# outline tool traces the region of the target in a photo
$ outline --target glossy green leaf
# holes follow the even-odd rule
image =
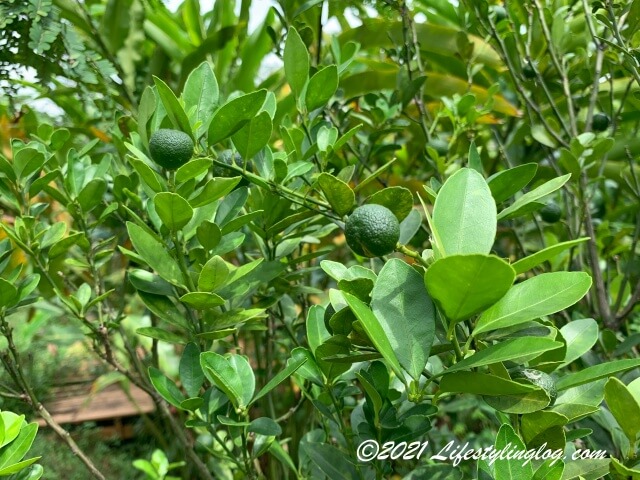
[[[211,146],[231,136],[253,119],[260,110],[267,96],[267,91],[263,89],[258,91],[243,95],[235,98],[218,109],[213,118],[210,124],[208,132],[208,143]]]
[[[264,111],[253,118],[232,136],[232,140],[237,150],[244,159],[252,159],[261,149],[267,145],[271,136],[273,127],[271,118],[268,112]]]
[[[283,57],[284,63],[285,77],[296,97],[300,96],[305,85],[309,77],[309,69],[310,65],[309,54],[305,45],[298,32],[294,27],[290,27],[287,36],[285,44]]]
[[[87,183],[81,190],[78,195],[77,200],[84,213],[88,213],[103,202],[105,194],[107,190],[107,183],[102,178],[95,178]]]
[[[567,424],[569,420],[567,417],[557,412],[551,411],[540,411],[528,414],[522,416],[521,421],[522,432],[525,442],[529,443],[534,439],[552,427],[563,426]]]
[[[338,71],[336,65],[330,65],[323,68],[317,72],[310,78],[306,93],[306,106],[309,111],[325,106],[336,91],[338,86]]]
[[[179,374],[182,385],[190,397],[197,397],[204,382],[204,373],[200,364],[200,350],[196,343],[190,342],[185,347],[182,353],[179,365]]]
[[[514,381],[493,375],[477,372],[460,371],[446,374],[440,379],[439,388],[439,392],[466,393],[491,396],[500,396],[531,392],[537,390],[535,386]]]
[[[219,93],[218,83],[212,68],[208,62],[203,62],[189,74],[184,87],[182,95],[185,106],[185,110],[189,113],[193,111],[191,118],[191,125],[196,135],[196,139],[200,138],[208,129],[218,103]]]
[[[160,192],[153,198],[156,212],[166,227],[173,232],[178,231],[188,224],[193,216],[193,209],[186,200],[176,193],[166,192]]]
[[[435,333],[436,315],[434,305],[425,288],[423,279],[419,273],[405,262],[398,259],[390,259],[383,267],[379,274],[371,295],[371,308],[379,323],[384,331],[394,353],[400,364],[415,380],[419,379],[427,363]]]
[[[179,286],[183,284],[182,274],[176,261],[168,253],[166,247],[144,229],[131,222],[127,222],[127,228],[131,242],[142,259],[164,279],[173,284]]]
[[[599,334],[598,324],[593,318],[573,320],[562,327],[560,331],[567,344],[567,348],[563,365],[567,365],[580,357],[586,353],[595,345],[598,340]]]
[[[294,373],[307,361],[307,358],[303,356],[296,357],[292,356],[287,362],[286,367],[269,380],[265,386],[256,394],[252,402],[255,402],[266,395]]]
[[[189,135],[193,139],[194,137],[188,117],[176,96],[169,86],[162,80],[154,75],[153,79],[157,89],[157,92],[164,106],[168,116],[172,123],[175,129],[181,130]]]
[[[640,432],[640,404],[625,385],[615,377],[611,377],[606,383],[604,393],[604,398],[610,411],[620,426],[632,445],[634,445]]]
[[[324,311],[320,305],[314,305],[309,310],[307,315],[306,326],[307,341],[312,353],[314,353],[318,346],[328,339],[330,335],[325,326],[323,315],[324,315]]]
[[[502,203],[525,187],[535,176],[538,166],[536,163],[528,163],[505,170],[499,172],[491,176],[487,181],[489,187],[496,204]]]
[[[194,158],[177,169],[175,177],[176,184],[184,183],[191,179],[199,177],[207,172],[211,167],[211,160],[208,158]]]
[[[149,293],[142,291],[138,291],[138,294],[146,307],[155,315],[162,320],[170,324],[183,329],[189,329],[190,325],[185,318],[185,314],[179,310],[173,302],[165,295],[161,295]]]
[[[377,318],[367,305],[356,297],[347,293],[343,293],[343,297],[362,325],[369,338],[383,357],[389,364],[400,379],[404,378],[401,367],[390,342],[383,327]]]
[[[225,300],[218,295],[208,292],[190,292],[180,297],[180,301],[198,310],[207,310],[224,304]]]
[[[13,306],[18,300],[18,291],[16,287],[11,283],[0,277],[0,308],[9,307]]]
[[[149,377],[154,387],[162,397],[166,401],[177,408],[181,408],[180,403],[185,400],[184,394],[179,389],[175,383],[167,377],[159,370],[153,367],[149,367]]]
[[[526,357],[532,357],[550,350],[562,347],[564,344],[545,338],[531,338],[524,337],[520,338],[509,339],[476,352],[472,355],[463,359],[446,369],[446,373],[450,373],[506,361],[511,360],[522,359]]]
[[[260,417],[251,421],[250,425],[248,426],[247,431],[261,435],[270,436],[278,436],[282,434],[282,429],[279,424],[272,419],[267,417]]]
[[[203,352],[200,356],[200,362],[206,377],[212,382],[216,384],[229,398],[236,408],[244,408],[250,403],[255,385],[255,380],[252,369],[245,357],[238,355],[231,355],[223,356],[214,352]]]
[[[343,452],[331,444],[325,443],[313,443],[309,442],[301,445],[301,447],[314,464],[319,468],[324,475],[332,480],[351,480],[358,477],[355,466]]]
[[[318,365],[330,383],[336,378],[350,369],[351,365],[347,363],[332,362],[325,360],[325,358],[340,355],[344,356],[349,355],[350,351],[351,343],[346,335],[333,335],[317,347],[314,354]]]
[[[543,316],[552,314],[564,309],[578,302],[587,292],[591,286],[591,277],[585,272],[552,272],[538,275],[512,287],[506,295],[480,316],[473,333],[475,335],[500,328],[511,327]]]
[[[586,368],[578,372],[566,375],[558,380],[556,384],[558,391],[567,389],[606,378],[618,373],[640,367],[640,359],[624,359],[622,360],[615,360],[605,363],[594,365]]]
[[[533,468],[531,463],[518,458],[503,458],[500,455],[494,464],[494,480],[529,480],[533,474]],[[508,424],[502,424],[498,432],[495,443],[495,450],[500,452],[509,450],[513,448],[520,452],[527,450],[525,445],[515,432],[512,426]]]
[[[231,192],[240,181],[242,177],[222,178],[217,177],[208,180],[204,187],[192,198],[188,201],[193,208],[201,207],[210,204]]]
[[[519,260],[512,264],[513,267],[517,274],[524,273],[541,264],[544,262],[552,259],[562,252],[566,250],[589,240],[589,237],[582,237],[577,239],[555,244]]]
[[[540,411],[547,407],[551,401],[549,396],[542,388],[534,391],[525,393],[497,396],[483,396],[485,402],[494,409],[504,413],[524,415]]]
[[[213,292],[219,287],[223,286],[229,275],[229,269],[226,262],[219,256],[212,256],[203,267],[198,280],[198,291]]]
[[[578,461],[571,461],[566,463],[562,477],[562,480],[598,480],[604,478],[609,472],[611,458],[606,458],[604,459],[585,459]]]
[[[439,191],[433,209],[433,224],[443,255],[488,254],[492,248],[496,232],[496,207],[493,198],[484,178],[477,171],[467,168],[462,168],[447,179]]]
[[[485,255],[454,255],[437,260],[431,265],[425,275],[425,284],[429,293],[438,306],[449,320],[456,322],[466,319],[486,309],[501,299],[510,289],[515,278],[515,273],[509,264],[497,257]]]
[[[355,203],[355,195],[353,191],[346,183],[339,179],[328,173],[322,173],[318,178],[318,183],[328,201],[333,209],[338,215],[342,216],[347,214],[352,210]]]
[[[529,204],[536,201],[557,190],[563,186],[570,178],[572,174],[566,174],[566,175],[552,179],[518,198],[508,207],[501,211],[498,215],[498,220],[507,219],[519,215],[519,212]]]
[[[366,203],[373,204],[383,205],[394,213],[400,223],[402,222],[412,210],[414,202],[413,196],[410,190],[404,187],[395,186],[393,187],[387,187],[376,192],[368,198]]]
[[[144,336],[169,343],[176,344],[182,344],[186,343],[186,339],[182,336],[174,333],[162,328],[156,327],[141,327],[136,330],[136,334]]]

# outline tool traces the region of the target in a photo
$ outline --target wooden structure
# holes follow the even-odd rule
[[[132,424],[126,422],[126,419],[155,411],[155,405],[148,394],[134,385],[129,385],[129,391],[125,392],[119,384],[112,384],[95,393],[91,391],[91,384],[86,384],[69,392],[69,389],[60,389],[52,401],[42,402],[57,423],[62,424],[74,424],[92,421],[99,423],[104,437],[118,436],[122,439],[132,438],[133,434]],[[37,420],[40,426],[47,426],[42,418]]]

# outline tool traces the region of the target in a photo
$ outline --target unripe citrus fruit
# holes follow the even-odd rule
[[[219,154],[217,160],[231,167],[236,167],[245,170],[245,161],[239,153],[234,152],[230,149],[226,149]],[[218,164],[213,165],[212,173],[214,177],[234,177],[239,175],[238,172],[230,168],[227,168]],[[249,183],[244,177],[237,186],[244,186],[249,185]],[[250,162],[247,162],[246,167],[246,171],[253,172],[253,169]]]
[[[400,233],[399,223],[394,213],[384,206],[375,204],[369,204],[357,207],[348,218],[345,224],[345,236],[348,245],[356,254],[367,257],[376,257],[385,255],[393,252],[399,239]]]
[[[596,132],[600,132],[605,131],[609,127],[610,121],[609,117],[603,113],[595,113],[592,119],[592,129]]]
[[[508,14],[507,13],[506,9],[502,6],[501,5],[497,5],[492,8],[493,14],[494,14],[496,23],[500,22],[503,20],[507,19]]]
[[[559,206],[554,202],[550,200],[540,211],[540,215],[543,221],[547,223],[555,223],[559,221],[562,216],[562,212]]]
[[[557,393],[556,382],[551,376],[544,372],[534,369],[522,369],[511,374],[512,380],[524,380],[543,389],[549,396],[551,401],[549,405],[553,405],[557,397]]]
[[[190,160],[193,156],[194,144],[190,136],[182,131],[170,129],[160,129],[153,133],[149,141],[149,151],[154,162],[160,166],[168,170],[175,170]]]

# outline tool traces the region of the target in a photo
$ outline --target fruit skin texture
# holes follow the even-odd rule
[[[519,380],[521,379],[533,384],[543,389],[549,396],[551,400],[549,406],[552,406],[557,398],[557,390],[555,381],[551,376],[544,372],[534,369],[524,369],[514,372],[511,376],[511,380]]]
[[[160,129],[152,134],[149,143],[149,151],[154,162],[167,170],[175,170],[190,160],[193,156],[194,144],[190,136],[182,131],[170,129]]]
[[[355,209],[347,219],[345,225],[345,235],[348,246],[358,255],[371,258],[385,255],[393,252],[400,236],[400,229],[398,220],[391,210],[381,205],[373,204],[367,204]]]
[[[543,221],[547,223],[555,223],[559,221],[562,217],[562,213],[560,207],[554,202],[548,202],[540,211],[540,215]]]
[[[603,113],[596,113],[592,119],[592,127],[593,131],[600,132],[605,131],[609,127],[610,121],[609,117]]]

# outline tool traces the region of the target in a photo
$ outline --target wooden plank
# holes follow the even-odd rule
[[[45,402],[45,406],[56,422],[62,424],[106,420],[134,416],[155,411],[155,405],[148,394],[134,385],[130,385],[129,393],[133,400],[133,403],[119,385],[113,384],[93,395],[89,387],[82,393],[70,397],[55,399],[49,402]],[[42,426],[46,425],[43,419],[38,419],[38,423]]]

